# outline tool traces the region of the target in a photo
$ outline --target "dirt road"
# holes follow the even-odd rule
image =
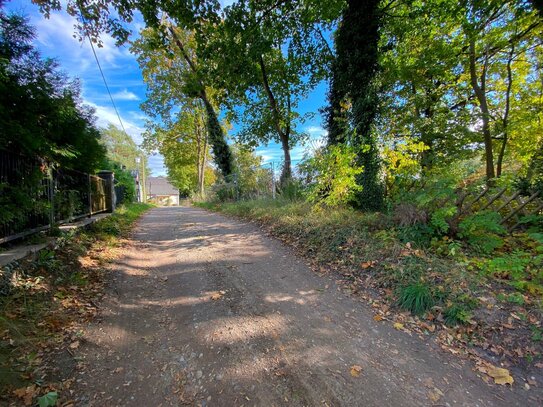
[[[131,246],[115,265],[113,289],[104,302],[101,319],[83,330],[79,348],[74,351],[78,363],[74,397],[78,406],[167,406],[190,405],[216,406],[404,406],[439,405],[491,406],[538,405],[538,393],[525,391],[518,385],[513,391],[505,387],[488,385],[475,375],[470,363],[435,349],[431,345],[397,330],[385,322],[376,322],[369,307],[342,293],[331,278],[318,276],[280,243],[263,235],[255,226],[193,208],[154,208],[139,221]]]

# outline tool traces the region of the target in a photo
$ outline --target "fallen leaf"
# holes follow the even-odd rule
[[[20,388],[13,391],[13,394],[22,400],[25,406],[31,406],[36,390],[36,385],[32,385],[24,388]]]
[[[443,395],[443,393],[438,388],[434,388],[428,392],[428,396],[430,400],[435,403],[439,401]]]
[[[350,369],[350,373],[352,377],[356,377],[360,376],[361,370],[362,372],[362,367],[358,365],[352,365]]]
[[[492,366],[487,369],[487,374],[493,378],[496,384],[501,385],[509,384],[512,385],[514,381],[513,377],[511,376],[509,371],[507,369],[495,367]]]
[[[363,269],[367,269],[373,267],[376,263],[376,261],[369,261],[361,263],[361,268]]]
[[[80,344],[79,341],[75,341],[73,342],[68,346],[72,349],[76,349],[78,348]]]
[[[214,300],[218,300],[222,298],[224,294],[224,292],[220,291],[218,291],[216,292],[211,295],[211,299]]]
[[[381,315],[377,314],[376,315],[375,314],[373,318],[375,321],[379,321],[383,320],[383,317]]]
[[[394,323],[393,327],[398,330],[402,330],[404,327],[405,326],[401,323],[398,322]]]

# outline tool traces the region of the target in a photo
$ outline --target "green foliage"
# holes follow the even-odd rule
[[[428,247],[430,244],[434,235],[434,229],[430,226],[426,224],[421,223],[417,223],[411,226],[399,227],[397,233],[399,240],[405,243],[409,242],[414,244],[419,247]]]
[[[39,186],[45,175],[39,167],[20,169],[9,182],[0,182],[0,225],[10,225],[14,228],[17,229],[23,226],[31,214],[40,217],[47,217],[50,210],[50,204],[44,200],[40,198],[40,192]]]
[[[330,105],[327,111],[327,121],[329,128],[329,141],[333,144],[337,142],[348,143],[356,148],[356,166],[364,169],[356,175],[356,183],[361,187],[354,192],[352,202],[357,208],[370,211],[381,210],[384,204],[384,189],[380,180],[381,170],[381,161],[376,137],[372,133],[372,128],[379,104],[375,80],[379,65],[378,49],[379,37],[379,29],[382,23],[382,15],[379,1],[368,1],[364,2],[349,2],[343,11],[342,21],[336,34],[336,58],[332,65],[332,87],[329,93]],[[347,134],[338,134],[345,131],[345,101],[350,101],[351,108],[348,113],[352,121],[352,127]]]
[[[507,295],[502,293],[501,293],[497,295],[497,299],[500,301],[506,302],[522,306],[523,305],[525,304],[525,299],[524,297],[521,293],[515,292]]]
[[[104,156],[105,150],[99,143],[100,134],[94,126],[93,111],[87,106],[81,104],[80,83],[68,79],[59,69],[55,61],[42,58],[31,44],[34,37],[34,30],[23,17],[7,14],[1,9],[0,17],[0,148],[32,157],[38,156],[50,162],[58,163],[67,168],[71,168],[87,172],[92,172],[97,169]]]
[[[468,324],[471,320],[472,314],[469,308],[462,304],[455,303],[445,309],[444,314],[444,319],[446,324],[450,326],[461,325]]]
[[[302,182],[298,179],[292,178],[282,184],[278,192],[283,199],[290,201],[300,201],[306,197],[306,189]]]
[[[305,160],[300,166],[302,174],[309,186],[307,196],[309,201],[313,203],[334,207],[348,204],[354,199],[356,193],[361,190],[362,186],[358,185],[356,178],[364,169],[356,165],[356,152],[354,148],[343,145],[333,145],[324,149],[320,149],[311,157]]]
[[[48,392],[48,393],[38,398],[38,403],[39,407],[55,407],[58,399],[58,393],[56,392]]]
[[[511,285],[521,291],[527,292],[532,294],[543,293],[543,251],[537,251],[534,253],[518,250],[516,250],[511,253],[507,253],[487,260],[482,263],[481,267],[484,272],[501,279],[508,280]]]
[[[232,171],[232,156],[216,111],[216,90],[210,87],[210,79],[199,62],[195,36],[198,32],[183,29],[183,25],[176,27],[164,21],[154,21],[153,25],[141,31],[140,38],[132,43],[131,51],[136,54],[148,89],[148,99],[141,107],[150,116],[160,120],[161,124],[149,123],[146,138],[147,147],[151,150],[158,148],[165,156],[170,177],[183,193],[188,195],[197,188],[199,177],[191,174],[195,171],[188,168],[189,161],[197,172],[202,172],[202,159],[204,171],[208,153],[207,141],[213,150],[213,159],[224,177],[230,176]],[[176,161],[176,152],[171,150],[182,150],[182,157]],[[180,146],[174,146],[177,139],[183,139]],[[202,124],[206,129],[200,128],[200,118],[205,118]],[[178,170],[179,161],[182,161],[183,171]],[[198,143],[198,148],[193,147]]]
[[[122,168],[115,164],[110,169],[114,171],[115,179],[115,185],[123,187],[123,197],[118,197],[118,201],[125,203],[130,203],[136,201],[136,187],[135,180],[130,171]],[[141,177],[140,180],[141,183]]]
[[[401,288],[399,291],[397,303],[401,308],[409,311],[415,315],[420,315],[429,310],[434,305],[435,301],[430,288],[427,283],[420,282],[411,284]]]
[[[147,210],[152,207],[152,205],[140,203],[134,203],[118,207],[112,215],[100,220],[92,225],[92,230],[100,237],[105,238],[124,237],[130,230],[133,223]]]
[[[459,230],[459,236],[467,240],[470,245],[475,249],[484,253],[490,253],[503,245],[503,239],[500,238],[507,230],[500,224],[501,218],[497,212],[486,211],[471,215],[462,220],[458,226]]]

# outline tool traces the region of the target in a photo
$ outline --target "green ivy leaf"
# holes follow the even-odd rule
[[[56,405],[58,397],[58,393],[56,392],[50,392],[40,397],[39,396],[38,401],[39,407],[53,407]]]

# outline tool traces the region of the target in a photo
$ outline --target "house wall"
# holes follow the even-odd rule
[[[179,204],[179,196],[177,195],[150,195],[147,197],[147,201],[154,204],[161,206],[178,206]]]

